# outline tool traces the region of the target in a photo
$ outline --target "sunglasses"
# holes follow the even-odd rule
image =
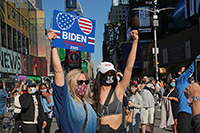
[[[84,82],[87,86],[89,84],[89,80],[77,80],[78,85],[82,85]]]

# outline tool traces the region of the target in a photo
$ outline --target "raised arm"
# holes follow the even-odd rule
[[[62,68],[59,57],[57,49],[58,48],[52,47],[51,51],[52,61],[53,66],[54,70],[55,85],[56,84],[58,86],[63,86],[64,84],[64,77]],[[54,31],[55,30],[50,29],[48,33],[48,38],[51,43],[52,41],[52,40],[57,38],[57,36]]]
[[[24,81],[22,81],[19,88],[18,93],[19,94],[21,95],[23,84],[24,86]]]
[[[121,93],[124,93],[127,88],[129,84],[130,79],[132,74],[132,69],[134,65],[135,61],[137,48],[139,36],[138,38],[138,31],[136,30],[132,30],[130,34],[131,34],[133,40],[132,47],[127,60],[126,65],[124,72],[124,75],[120,83],[119,84],[120,90],[124,92]]]

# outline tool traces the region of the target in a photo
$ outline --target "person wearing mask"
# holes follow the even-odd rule
[[[174,121],[174,125],[171,126],[172,128],[173,133],[177,133],[177,125],[178,109],[178,102],[177,93],[175,89],[175,85],[176,85],[175,83],[176,79],[172,78],[171,80],[170,78],[168,89],[165,91],[163,96],[169,98],[167,99],[171,101],[172,112]]]
[[[101,133],[113,133],[113,132],[117,133],[121,133],[125,132],[123,117],[123,112],[122,108],[123,98],[125,92],[129,84],[130,78],[131,78],[132,70],[133,67],[135,62],[136,54],[139,36],[138,38],[138,31],[136,30],[132,30],[130,34],[131,34],[133,40],[132,47],[129,54],[124,72],[123,74],[124,74],[122,79],[117,85],[116,71],[112,63],[108,62],[102,62],[98,65],[97,70],[96,80],[95,81],[92,92],[92,97],[95,102],[93,105],[93,107],[99,116],[101,120],[99,131]],[[108,103],[108,106],[105,107],[104,104],[109,94],[110,90],[112,91],[110,92],[114,91]],[[107,108],[103,112],[104,108]]]
[[[5,103],[6,101],[7,91],[5,89],[5,82],[4,84],[1,80],[0,82],[0,128],[4,127],[3,126],[3,122],[4,114],[7,112]]]
[[[41,117],[43,121],[43,128],[45,128],[47,123],[46,124],[46,119],[47,119],[42,107],[39,94],[35,92],[37,91],[36,86],[38,87],[35,81],[33,80],[29,80],[27,83],[27,92],[20,96],[19,99],[21,107],[21,115],[23,131],[26,133],[38,133],[38,117]]]
[[[140,119],[141,107],[142,109],[143,103],[142,98],[140,94],[138,93],[137,82],[134,81],[130,83],[130,87],[129,91],[131,94],[130,98],[129,99],[129,105],[130,111],[133,111],[133,119],[132,123],[128,124],[129,128],[129,129],[128,133],[139,133],[140,131],[139,127]]]
[[[53,108],[54,104],[53,100],[53,96],[49,91],[47,85],[45,83],[41,83],[39,87],[40,97],[41,102],[46,116],[47,118],[47,125],[44,129],[44,133],[50,133],[50,129],[53,115]],[[43,122],[41,118],[39,116],[39,120],[38,124],[39,122],[38,126],[39,124],[38,129],[39,133],[40,133],[42,132],[42,128]]]
[[[53,93],[54,107],[57,124],[59,128],[59,130],[63,133],[96,133],[96,126],[97,116],[91,105],[89,105],[93,103],[92,99],[90,99],[89,95],[90,89],[88,88],[89,86],[89,79],[87,74],[83,71],[78,69],[75,69],[71,70],[64,78],[64,75],[60,61],[57,49],[58,48],[52,47],[51,51],[52,57],[52,62],[54,70],[54,74]],[[55,33],[51,28],[48,33],[48,38],[51,42],[52,40],[57,38],[56,34]]]
[[[149,78],[145,75],[143,76],[142,77],[142,84],[140,84],[138,85],[139,91],[140,95],[141,94],[143,101],[143,106],[141,110],[141,125],[142,133],[145,133],[146,131],[146,124],[148,124],[149,122],[150,132],[153,133],[154,131],[154,120],[155,102],[154,96],[155,92],[155,88],[153,84],[151,83]]]
[[[14,132],[17,133],[21,131],[22,131],[22,127],[21,129],[19,128],[22,122],[21,121],[21,106],[19,101],[19,97],[23,94],[22,90],[22,86],[23,88],[25,84],[24,85],[24,81],[21,82],[18,92],[18,95],[15,96],[14,101],[14,109],[15,121]]]
[[[186,97],[184,96],[184,92],[185,88],[189,85],[188,78],[193,74],[194,70],[194,60],[192,63],[186,71],[185,70],[185,66],[181,66],[175,69],[175,74],[177,78],[176,81],[176,87],[177,95],[179,103],[178,114],[177,123],[178,121],[177,128],[177,132],[180,133],[186,132],[188,133],[193,132],[192,129],[191,120],[191,116],[192,112],[190,107],[188,106]],[[200,55],[199,55],[195,58],[199,59],[200,57]]]

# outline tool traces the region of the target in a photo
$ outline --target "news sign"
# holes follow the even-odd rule
[[[63,48],[78,51],[82,51],[87,52],[94,53],[95,39],[95,25],[96,21],[88,18],[82,17],[59,11],[55,10],[53,12],[53,29],[55,32],[58,38],[52,41],[52,46],[55,47]]]

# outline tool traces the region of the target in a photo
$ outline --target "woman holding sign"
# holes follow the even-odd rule
[[[123,133],[125,132],[124,123],[122,119],[122,115],[123,111],[122,106],[123,100],[123,96],[129,84],[136,56],[137,47],[138,43],[138,39],[139,39],[137,30],[133,30],[130,34],[131,34],[133,41],[131,50],[127,60],[126,67],[124,71],[124,75],[121,81],[117,84],[116,71],[112,63],[108,62],[102,62],[98,65],[96,78],[92,92],[93,92],[92,95],[93,99],[95,102],[93,105],[97,113],[99,118],[101,121],[98,127],[100,133]]]
[[[64,74],[62,68],[57,50],[55,47],[52,47],[51,53],[52,55],[52,62],[54,70],[54,77],[55,79],[53,85],[54,92],[53,93],[55,113],[56,118],[59,129],[62,133],[95,133],[96,131],[96,123],[97,117],[95,112],[92,108],[90,104],[94,103],[93,102],[88,96],[89,88],[88,89],[89,80],[87,75],[84,71],[77,69],[71,70],[64,78]],[[54,39],[58,38],[57,37],[55,33],[52,29],[50,29],[48,35],[50,42]]]

